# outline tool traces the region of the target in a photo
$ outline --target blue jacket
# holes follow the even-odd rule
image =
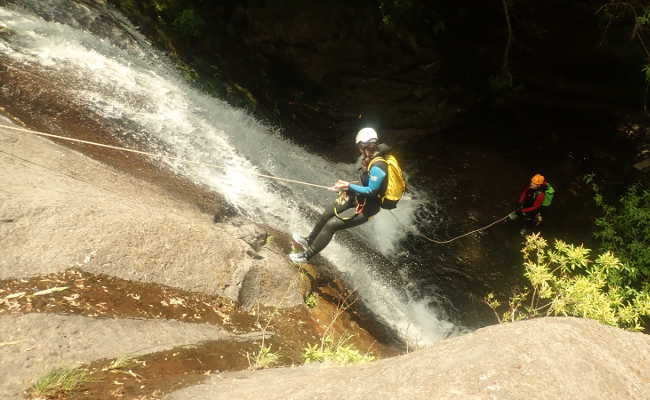
[[[364,185],[350,184],[349,189],[353,192],[364,196],[371,197],[377,197],[382,187],[383,182],[387,175],[385,171],[375,164],[371,168],[367,178],[367,182],[361,182],[366,184]]]

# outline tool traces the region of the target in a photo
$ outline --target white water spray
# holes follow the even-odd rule
[[[0,55],[25,69],[47,73],[48,79],[59,84],[61,91],[88,109],[116,124],[116,136],[129,136],[149,145],[147,149],[198,162],[226,165],[224,170],[167,161],[167,167],[195,182],[205,184],[224,195],[229,202],[253,220],[266,223],[284,231],[308,233],[314,223],[299,211],[300,206],[320,213],[334,195],[315,188],[288,184],[280,193],[274,183],[255,177],[251,171],[326,185],[356,174],[355,165],[333,163],[308,152],[282,137],[278,131],[262,124],[246,113],[192,88],[162,55],[158,54],[118,15],[112,14],[129,35],[112,26],[105,35],[97,35],[83,29],[84,21],[98,20],[92,9],[67,0],[23,0],[20,8],[0,8],[0,27],[10,30],[14,34],[0,39]],[[335,239],[322,254],[349,277],[349,282],[371,310],[409,342],[425,345],[458,332],[457,327],[439,317],[440,313],[428,305],[428,299],[412,300],[408,291],[390,284],[373,273],[373,256],[363,255],[348,244]],[[371,247],[384,254],[392,253],[398,244],[402,230],[390,214],[382,212],[369,223],[352,231]],[[405,226],[411,226],[418,203],[414,201],[403,201],[395,213]],[[110,39],[111,35],[138,39],[118,46]]]

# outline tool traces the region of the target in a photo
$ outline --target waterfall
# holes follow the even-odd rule
[[[308,233],[314,223],[313,215],[322,211],[332,200],[333,194],[318,188],[266,180],[250,173],[262,173],[330,186],[338,178],[348,178],[356,175],[355,164],[334,163],[307,151],[284,137],[280,129],[263,124],[245,111],[233,107],[192,87],[164,54],[159,53],[119,13],[96,5],[90,6],[70,0],[22,0],[15,5],[0,7],[0,29],[11,31],[11,35],[0,35],[0,57],[15,67],[47,74],[66,96],[109,122],[117,139],[135,139],[150,151],[223,167],[216,168],[173,161],[162,161],[161,168],[168,168],[194,182],[201,183],[220,193],[243,214],[254,221],[271,225],[282,231]],[[445,319],[442,311],[433,306],[431,297],[414,299],[399,272],[399,259],[392,259],[393,279],[377,273],[377,262],[386,262],[386,255],[399,252],[399,242],[406,235],[390,213],[383,212],[365,226],[351,229],[352,241],[337,237],[322,254],[350,279],[346,283],[358,292],[367,307],[406,341],[425,345],[459,332],[460,328]],[[395,214],[404,226],[412,226],[419,203],[427,200],[425,195],[412,188],[421,200],[403,201]],[[359,251],[357,243],[362,243],[371,251]]]

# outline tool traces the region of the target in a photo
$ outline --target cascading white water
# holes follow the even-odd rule
[[[226,168],[213,168],[167,161],[168,167],[194,181],[207,185],[224,195],[229,202],[250,218],[269,224],[283,231],[308,233],[314,222],[300,212],[300,208],[321,212],[334,195],[312,187],[274,182],[258,178],[249,172],[258,172],[325,185],[331,184],[338,178],[353,177],[356,173],[355,165],[333,163],[307,151],[284,138],[277,130],[262,124],[245,112],[193,89],[163,56],[159,54],[118,14],[111,12],[112,19],[120,22],[94,35],[98,30],[98,11],[70,0],[21,0],[20,6],[0,7],[0,27],[10,30],[12,35],[0,36],[0,54],[17,66],[35,71],[47,70],[49,79],[62,81],[61,90],[92,111],[117,124],[116,135],[127,135],[149,145],[149,151],[162,152],[193,161],[216,164]],[[409,342],[425,345],[458,332],[458,327],[440,317],[441,313],[429,306],[429,299],[413,300],[407,290],[378,277],[374,270],[372,253],[355,251],[354,246],[335,239],[322,254],[350,278],[348,284],[358,291],[368,308]],[[404,233],[393,217],[384,211],[371,222],[352,231],[371,248],[386,255],[393,252]],[[411,226],[418,203],[414,201],[403,201],[395,213],[404,226]],[[277,185],[285,186],[280,192]]]

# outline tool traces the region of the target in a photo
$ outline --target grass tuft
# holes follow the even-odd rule
[[[90,375],[87,370],[78,368],[58,368],[49,372],[49,373],[37,380],[33,387],[34,393],[38,395],[51,396],[71,391],[75,389],[82,384],[90,381]]]
[[[134,358],[129,356],[121,356],[112,361],[107,367],[102,370],[106,371],[126,369],[132,368],[138,365],[138,361]]]

